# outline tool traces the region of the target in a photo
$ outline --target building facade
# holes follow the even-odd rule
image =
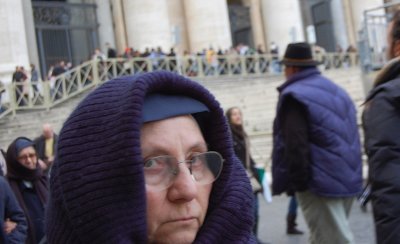
[[[8,0],[0,0],[0,20],[0,45],[2,52],[0,56],[0,80],[6,83],[11,81],[11,76],[16,66],[24,66],[26,70],[31,62],[36,64],[42,74],[47,72],[50,66],[61,60],[69,61],[76,65],[89,59],[97,47],[106,52],[106,42],[116,48],[118,53],[122,53],[128,46],[143,52],[147,48],[161,47],[164,52],[168,52],[173,47],[179,55],[185,51],[196,53],[209,48],[226,50],[241,43],[253,48],[259,47],[268,52],[272,41],[277,45],[281,56],[287,44],[291,42],[304,41],[319,45],[329,51],[336,51],[339,47],[345,50],[349,45],[357,46],[358,32],[361,28],[363,21],[363,11],[383,5],[386,1],[382,0],[210,0],[69,0],[62,1]]]

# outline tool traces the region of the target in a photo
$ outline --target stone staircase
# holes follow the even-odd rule
[[[245,129],[250,136],[252,148],[252,155],[256,162],[262,166],[269,166],[272,143],[271,139],[272,129],[272,125],[275,114],[275,110],[278,94],[276,88],[284,81],[284,77],[279,75],[251,77],[247,76],[238,77],[206,78],[198,81],[210,90],[215,96],[225,110],[233,106],[241,108],[244,117]],[[6,149],[9,143],[17,136],[25,136],[33,138],[41,134],[41,125],[45,122],[53,123],[56,133],[60,130],[63,123],[73,109],[82,99],[87,93],[78,96],[53,108],[49,111],[27,111],[23,112],[19,111],[15,117],[9,116],[0,120],[0,147]],[[357,106],[359,118],[363,108],[359,106],[365,98],[360,68],[349,68],[322,72],[325,76],[329,77],[348,92]]]

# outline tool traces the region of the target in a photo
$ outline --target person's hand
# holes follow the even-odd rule
[[[50,156],[52,157],[48,157],[46,164],[49,166],[51,166],[53,164],[54,160],[54,156]]]
[[[46,170],[48,168],[47,164],[43,161],[44,160],[38,159],[38,163],[40,167],[42,170]]]
[[[3,226],[3,230],[5,234],[9,234],[16,228],[17,224],[18,223],[11,221],[8,217],[5,221]]]

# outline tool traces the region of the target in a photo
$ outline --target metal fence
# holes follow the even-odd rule
[[[383,67],[387,60],[388,62],[386,53],[387,49],[387,28],[388,24],[392,18],[394,12],[400,5],[400,1],[397,0],[372,9],[365,10],[363,14],[363,25],[359,33],[359,37],[358,46],[360,57],[361,65],[364,71],[367,72],[378,70]]]
[[[281,66],[277,57],[269,55],[234,55],[216,56],[211,61],[202,56],[169,57],[157,58],[108,59],[104,61],[96,60],[88,61],[60,75],[49,80],[37,82],[12,82],[3,89],[3,93],[8,97],[8,101],[2,101],[0,109],[0,119],[9,114],[15,115],[20,110],[50,109],[55,106],[104,82],[117,77],[159,70],[166,70],[194,78],[205,79],[209,77],[215,78],[222,77],[249,76],[277,75],[281,74]],[[314,56],[321,62],[320,68],[325,70],[330,69],[337,69],[358,66],[358,55],[355,53],[319,53]]]

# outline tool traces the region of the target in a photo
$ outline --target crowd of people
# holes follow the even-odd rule
[[[100,60],[98,68],[99,76],[104,76],[107,81],[117,76],[147,72],[151,70],[167,70],[182,73],[187,76],[191,76],[206,75],[204,76],[251,73],[263,73],[282,74],[282,65],[279,61],[280,54],[278,46],[275,42],[271,42],[267,53],[260,44],[255,49],[241,43],[228,49],[224,50],[219,47],[217,51],[212,47],[206,48],[196,53],[190,53],[187,51],[183,51],[183,55],[178,55],[172,47],[169,52],[164,52],[161,47],[153,48],[147,48],[142,52],[133,48],[127,47],[123,53],[119,53],[108,43],[104,44],[107,48],[105,52],[98,48],[95,49],[89,60]],[[46,74],[42,74],[41,79],[35,64],[30,64],[30,70],[25,69],[23,66],[17,66],[12,76],[12,82],[15,83],[15,90],[13,96],[18,106],[27,106],[28,104],[43,105],[44,101],[44,85],[41,81],[48,82],[50,90],[51,101],[55,101],[67,95],[76,91],[81,85],[85,86],[92,83],[94,74],[89,70],[88,74],[83,75],[87,68],[83,67],[82,72],[77,75],[82,77],[73,81],[69,81],[69,77],[73,77],[73,63],[61,60],[49,66]],[[336,56],[334,61],[323,61],[326,70],[332,65],[336,66],[341,65],[350,65],[350,61],[349,56],[343,56],[341,61]],[[322,54],[322,59],[325,60],[324,56],[325,50],[317,45],[313,45],[313,52],[317,54]],[[347,48],[346,53],[355,52],[355,48],[351,45]],[[62,78],[56,78],[62,74],[66,74],[65,84]],[[0,105],[1,103],[1,94],[7,90],[0,88]],[[65,87],[73,87],[67,91],[64,91]],[[338,48],[337,52],[341,53],[342,49]],[[5,109],[0,106],[0,112]],[[82,84],[77,84],[80,79]],[[256,54],[260,56],[253,56]]]
[[[42,134],[33,140],[22,135],[13,140],[0,159],[0,216],[0,243],[194,243],[263,243],[257,236],[259,227],[258,194],[263,192],[263,184],[250,151],[249,139],[243,125],[243,115],[239,106],[224,110],[211,92],[192,79],[167,71],[155,71],[133,76],[119,77],[98,87],[75,108],[57,136],[50,124],[44,124]],[[313,58],[312,48],[307,42],[288,44],[281,62],[286,80],[278,89],[279,96],[273,128],[272,173],[272,191],[274,195],[286,193],[290,196],[286,233],[291,234],[303,234],[296,227],[297,203],[302,211],[308,227],[310,244],[356,243],[348,221],[352,205],[363,189],[361,145],[354,103],[346,92],[318,70],[319,61]],[[378,244],[394,244],[400,242],[400,209],[397,204],[400,198],[399,161],[400,142],[396,127],[400,122],[400,88],[398,75],[400,50],[400,10],[394,16],[388,27],[388,55],[392,60],[380,72],[366,101],[362,120],[369,166],[370,198],[372,202]],[[20,81],[27,80],[27,75],[23,68],[17,67],[13,79]],[[51,73],[62,72],[64,64],[60,63]],[[103,58],[101,51],[97,50],[93,58]],[[36,77],[32,66],[31,79]]]
[[[106,54],[99,49],[96,49],[92,55],[92,59],[96,59],[102,61],[112,58],[123,58],[129,60],[133,58],[148,58],[151,62],[153,70],[162,69],[173,71],[177,69],[177,59],[181,58],[183,60],[180,65],[182,66],[185,73],[189,76],[195,76],[199,73],[200,65],[202,66],[202,69],[205,75],[222,74],[227,74],[229,64],[234,73],[242,72],[241,71],[240,57],[258,54],[262,55],[266,53],[260,44],[257,48],[252,48],[242,43],[228,49],[224,50],[220,48],[216,50],[211,46],[195,53],[191,53],[185,50],[183,51],[183,55],[177,55],[174,48],[170,48],[169,52],[164,52],[161,47],[153,48],[147,48],[142,52],[133,48],[127,47],[122,54],[117,54],[116,50],[108,43],[106,44],[107,50]],[[265,72],[268,68],[269,62],[266,58],[260,58],[260,66]],[[269,53],[276,61],[279,54],[277,47],[271,49]],[[249,72],[255,72],[255,68],[251,69],[251,59],[246,61],[246,66]],[[279,73],[279,65],[277,61],[272,64],[273,72]],[[148,69],[145,64],[142,65],[143,61],[138,61],[139,64],[145,72]],[[201,64],[198,63],[197,59],[201,60]]]
[[[62,79],[56,79],[60,74],[67,74],[74,67],[71,61],[60,60],[52,64],[48,69],[47,74],[42,74],[41,79],[35,64],[30,64],[29,71],[22,66],[16,66],[11,79],[15,86],[14,98],[18,106],[26,106],[32,100],[37,103],[39,98],[43,98],[43,89],[41,81],[49,82],[51,95],[55,101],[63,96],[63,90]],[[200,52],[196,53],[191,53],[184,51],[182,56],[185,60],[184,68],[185,72],[188,76],[196,76],[199,72],[199,65],[203,65],[202,66],[205,75],[210,75],[218,73],[221,74],[227,73],[227,63],[223,64],[224,60],[220,55],[226,55],[235,56],[235,62],[232,61],[231,68],[236,74],[241,72],[240,62],[237,57],[256,53],[261,54],[265,53],[260,46],[255,50],[243,44],[239,44],[235,47],[232,47],[228,50],[219,49],[216,51],[211,47],[208,49],[204,49]],[[149,59],[153,70],[168,70],[172,71],[177,70],[177,55],[173,47],[168,53],[163,51],[161,47],[153,48],[146,48],[143,52],[127,47],[123,53],[118,54],[116,50],[108,43],[106,43],[107,52],[103,52],[98,48],[95,49],[89,60],[98,60],[102,63],[115,58],[124,58],[124,60],[129,60],[133,58],[144,58]],[[137,71],[142,72],[146,72],[150,70],[147,63],[139,60],[137,62],[140,67]],[[85,77],[84,85],[91,83],[92,74]],[[125,73],[132,74],[137,72],[126,67]],[[276,60],[274,71],[279,73],[279,65]],[[107,72],[103,70],[105,65],[99,65],[100,72]],[[1,94],[6,91],[0,87],[0,105],[1,103]],[[279,55],[273,48],[270,55]],[[264,70],[268,68],[268,64],[264,65],[260,64]],[[196,60],[199,56],[203,62],[200,64]],[[122,70],[118,65],[117,70]],[[262,58],[263,62],[269,62]],[[124,61],[118,61],[121,62],[124,67]],[[251,66],[251,64],[247,62],[247,66]],[[0,106],[0,112],[3,110]],[[110,75],[109,80],[113,77]]]

